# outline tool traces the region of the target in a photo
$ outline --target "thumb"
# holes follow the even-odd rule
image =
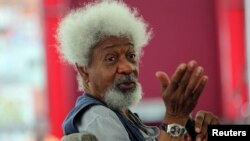
[[[156,77],[160,80],[161,84],[162,90],[166,89],[170,83],[170,80],[168,76],[165,72],[159,71],[158,70],[155,74]]]

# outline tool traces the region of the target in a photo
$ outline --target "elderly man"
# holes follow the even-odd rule
[[[162,88],[162,95],[166,108],[166,112],[161,128],[148,126],[144,125],[137,115],[130,111],[129,107],[139,102],[142,97],[141,85],[138,81],[138,65],[143,46],[145,48],[151,37],[152,31],[144,20],[135,10],[130,8],[124,3],[120,1],[112,1],[108,1],[96,2],[85,5],[83,8],[70,12],[61,22],[59,26],[57,36],[59,43],[59,50],[63,58],[75,67],[78,74],[78,82],[80,90],[84,90],[84,94],[78,98],[75,108],[69,113],[63,124],[63,128],[65,135],[81,132],[88,132],[94,134],[98,140],[105,141],[152,141],[157,140],[161,141],[172,140],[184,140],[184,136],[187,132],[185,126],[190,120],[190,114],[195,107],[201,93],[207,81],[207,76],[203,75],[203,68],[197,65],[196,61],[192,61],[179,65],[171,79],[163,71],[156,72],[156,77],[160,80]],[[218,118],[209,112],[202,111],[197,113],[195,123],[197,138],[199,140],[207,139],[207,124],[218,124]]]

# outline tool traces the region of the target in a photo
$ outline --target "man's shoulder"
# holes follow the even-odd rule
[[[104,118],[108,117],[108,118],[112,117],[116,117],[118,118],[115,113],[115,112],[110,109],[109,108],[102,105],[96,105],[94,106],[93,106],[87,110],[84,114],[85,116],[100,117]]]
[[[123,127],[121,122],[115,112],[114,112],[110,109],[104,106],[100,105],[97,105],[93,106],[89,109],[82,115],[81,122],[77,124],[77,127],[80,132],[82,131],[97,132],[101,128],[111,128],[116,130],[117,131],[123,132],[126,131],[127,130]],[[126,134],[125,134],[126,136],[128,135]],[[125,133],[121,133],[123,134]]]

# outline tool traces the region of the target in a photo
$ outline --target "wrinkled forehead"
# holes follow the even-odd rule
[[[134,45],[132,41],[128,37],[124,36],[119,37],[115,36],[108,36],[104,37],[97,42],[95,46],[96,47],[106,48],[113,47],[126,46],[135,48],[134,47]]]

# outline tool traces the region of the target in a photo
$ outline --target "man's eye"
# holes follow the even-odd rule
[[[130,53],[129,55],[128,53],[128,58],[131,59],[135,60],[136,56],[136,54],[134,53]]]
[[[116,59],[116,57],[114,56],[107,56],[105,59],[106,62],[111,63],[115,61]]]

